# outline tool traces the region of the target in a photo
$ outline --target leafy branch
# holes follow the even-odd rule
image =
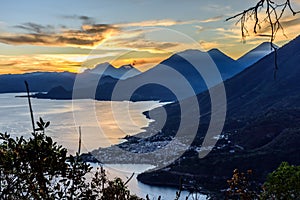
[[[38,128],[35,128],[35,131],[43,131],[44,132],[46,128],[50,125],[50,121],[44,122],[42,118],[40,116],[39,121],[36,122],[36,123],[38,126]]]

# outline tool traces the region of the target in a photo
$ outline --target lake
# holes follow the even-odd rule
[[[88,99],[76,100],[59,100],[37,99],[32,99],[32,105],[36,122],[40,116],[45,121],[51,121],[50,127],[46,129],[46,134],[54,139],[57,143],[62,145],[72,154],[76,152],[78,148],[78,130],[80,125],[82,132],[82,152],[87,152],[100,147],[107,147],[122,142],[124,136],[136,134],[143,131],[143,128],[148,126],[151,121],[142,114],[142,112],[164,105],[156,101],[140,102],[130,102],[126,101],[122,102],[97,101]],[[15,137],[19,136],[30,137],[32,130],[30,115],[27,100],[27,98],[15,98],[15,96],[25,94],[17,93],[8,93],[6,94],[0,94],[0,132],[6,132]],[[155,187],[143,184],[137,181],[136,176],[129,182],[128,186],[132,193],[136,194],[141,197],[145,197],[146,194],[154,198],[162,195],[163,199],[175,199],[176,189],[165,187]],[[153,167],[149,165],[139,165],[134,164],[130,165],[105,165],[109,178],[120,177],[124,180],[134,172],[137,174]],[[182,194],[187,195],[187,191]]]

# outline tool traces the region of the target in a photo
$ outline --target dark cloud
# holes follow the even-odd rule
[[[21,29],[36,33],[45,33],[52,32],[54,31],[54,27],[50,25],[45,26],[38,24],[29,22],[27,23],[26,23],[19,25],[13,27]]]
[[[84,25],[82,26],[82,30],[88,33],[95,33],[104,31],[110,29],[118,29],[118,28],[112,25],[106,24],[95,24],[91,25]]]
[[[105,37],[101,37],[99,38],[98,36],[97,40],[93,39],[87,39],[75,37],[70,37],[58,36],[55,41],[56,44],[70,44],[78,46],[94,46],[98,41],[102,41],[104,38]]]
[[[82,15],[66,15],[62,17],[66,19],[80,20],[84,23],[82,24],[93,24],[95,22],[94,18],[88,16]]]
[[[30,31],[30,33],[20,33],[4,34],[0,35],[0,42],[7,44],[18,45],[22,45],[27,44],[31,45],[52,46],[94,46],[110,35],[119,31],[119,29],[111,25],[105,24],[101,24],[87,25],[89,24],[82,25],[81,29],[77,30],[72,30],[72,29],[55,32],[55,28],[51,26],[45,26],[29,22],[15,27]]]
[[[19,64],[19,62],[17,61],[8,61],[6,62],[2,62],[0,63],[0,67],[8,67],[13,66]]]
[[[4,36],[0,36],[0,42],[8,44],[37,44],[41,43],[41,44],[46,42],[45,39],[45,35],[43,34],[23,34],[25,35],[20,35]]]
[[[28,33],[10,33],[4,33],[0,34],[0,42],[2,43],[14,45],[28,45],[51,46],[68,46],[88,48],[93,47],[101,43],[105,39],[117,34],[124,33],[125,38],[114,39],[115,44],[123,47],[136,48],[159,49],[166,49],[178,46],[178,43],[170,42],[161,42],[149,41],[144,38],[145,30],[139,30],[129,31],[122,29],[131,26],[149,26],[155,24],[161,26],[170,26],[176,24],[188,24],[196,21],[190,21],[180,22],[169,20],[162,20],[146,21],[124,24],[105,24],[85,23],[90,20],[91,22],[92,18],[87,16],[74,15],[70,16],[62,16],[65,18],[82,20],[84,22],[79,29],[72,29],[65,27],[67,26],[60,25],[56,27],[49,25],[42,25],[30,22],[15,26],[17,28],[28,31]]]
[[[92,18],[87,16],[79,16],[79,19],[84,20],[92,20]]]

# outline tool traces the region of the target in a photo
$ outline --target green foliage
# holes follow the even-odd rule
[[[300,197],[300,166],[294,166],[290,165],[286,162],[283,162],[276,170],[269,175],[263,187],[264,188],[264,192],[262,194],[262,199],[266,199],[291,200],[296,199]]]
[[[37,124],[39,128],[33,133],[31,138],[25,139],[22,137],[14,139],[10,135],[6,134],[0,133],[0,199],[41,199],[54,199],[71,200],[76,199],[107,200],[141,200],[143,199],[131,194],[125,183],[119,178],[110,181],[107,177],[105,170],[101,167],[98,168],[91,178],[87,179],[87,176],[91,174],[92,167],[88,164],[82,161],[79,155],[68,155],[66,149],[59,145],[44,133],[50,122],[44,122],[41,118]],[[244,200],[261,199],[267,200],[272,199],[282,199],[286,200],[299,198],[300,194],[300,166],[292,166],[284,161],[274,172],[270,174],[267,180],[263,186],[263,193],[261,186],[255,182],[251,180],[252,171],[248,169],[247,173],[241,173],[237,170],[234,170],[233,177],[228,182],[227,199],[240,199]],[[181,188],[177,193],[175,200],[180,197]],[[147,194],[146,199],[150,199]]]
[[[273,172],[269,174],[267,180],[262,187],[254,181],[250,181],[251,173],[253,172],[248,170],[247,174],[243,173],[239,173],[237,169],[234,171],[232,179],[227,181],[229,186],[227,190],[226,199],[235,199],[250,200],[254,199],[271,200],[290,200],[299,199],[300,195],[300,166],[291,166],[286,162],[282,162],[280,166]]]
[[[22,137],[14,139],[7,134],[0,133],[0,199],[61,199],[65,200],[82,199],[108,200],[112,199],[119,200],[138,200],[141,199],[131,194],[121,179],[117,178],[111,181],[107,179],[104,169],[102,167],[98,168],[94,175],[91,179],[87,180],[87,175],[90,174],[92,168],[89,164],[82,162],[79,156],[67,155],[67,150],[51,140],[52,139],[44,134],[45,129],[49,126],[50,122],[44,122],[40,117],[40,121],[36,123],[40,127],[36,129],[31,138],[25,139]]]

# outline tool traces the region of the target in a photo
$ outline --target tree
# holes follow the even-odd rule
[[[91,172],[92,167],[88,164],[83,162],[78,154],[75,156],[67,155],[67,150],[53,141],[50,137],[46,136],[44,132],[50,123],[41,119],[37,124],[39,128],[33,133],[31,138],[25,139],[22,137],[14,139],[8,134],[0,133],[0,199],[61,199],[65,200],[78,199],[94,199],[105,200],[109,199],[124,200],[140,200],[137,196],[131,195],[126,185],[122,180],[118,178],[114,180],[108,180],[105,171],[102,167],[98,168],[91,180],[86,179],[87,174]]]
[[[283,162],[277,169],[268,176],[267,180],[264,184],[263,187],[264,191],[262,194],[262,199],[278,199],[291,200],[296,199],[300,197],[300,166],[294,166],[290,165],[286,162]]]
[[[286,162],[282,162],[280,166],[273,172],[268,175],[266,182],[262,185],[250,179],[252,172],[250,169],[247,173],[241,173],[236,169],[234,170],[233,175],[231,179],[227,181],[229,187],[226,192],[226,199],[232,199],[251,200],[255,199],[270,200],[292,200],[300,198],[300,166],[294,166],[290,165]]]
[[[250,200],[259,199],[259,194],[261,190],[259,186],[255,181],[251,180],[252,172],[252,170],[248,170],[247,173],[239,172],[236,168],[233,172],[233,177],[229,180],[227,180],[228,185],[229,187],[226,192],[226,199],[233,199]]]

